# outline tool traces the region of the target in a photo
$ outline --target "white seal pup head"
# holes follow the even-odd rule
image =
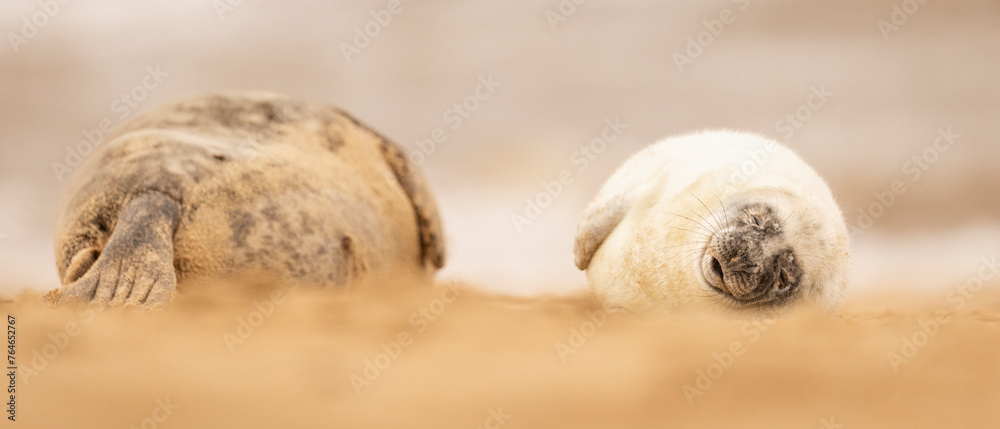
[[[667,139],[646,148],[629,159],[604,185],[580,218],[574,246],[576,266],[585,271],[595,295],[607,305],[638,311],[673,311],[708,308],[758,311],[780,307],[793,302],[817,304],[831,310],[840,303],[848,279],[850,255],[847,230],[843,217],[825,181],[792,151],[774,141],[754,134],[726,131],[708,131]]]

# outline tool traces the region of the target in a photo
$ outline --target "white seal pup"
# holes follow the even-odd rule
[[[754,134],[726,131],[708,131],[670,138],[650,146],[635,154],[612,175],[582,214],[576,234],[574,250],[576,266],[585,271],[595,295],[607,305],[637,311],[676,311],[711,307],[754,311],[780,307],[793,302],[810,302],[832,310],[840,303],[848,280],[850,255],[848,235],[843,216],[826,183],[813,169],[789,149],[772,140]]]
[[[169,102],[131,120],[82,164],[66,187],[55,230],[57,268],[64,287],[48,297],[63,304],[78,302],[117,306],[159,307],[171,300],[178,283],[193,279],[265,274],[296,284],[347,286],[362,282],[398,284],[430,278],[444,264],[444,243],[435,201],[420,172],[394,144],[331,105],[288,99],[274,94],[241,92],[190,96]]]

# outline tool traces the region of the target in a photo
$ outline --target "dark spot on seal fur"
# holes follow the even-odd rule
[[[307,213],[304,212],[300,214],[300,228],[303,233],[307,235],[312,235],[315,231],[314,227],[316,224],[315,220],[310,217]]]
[[[335,151],[341,147],[345,144],[343,137],[340,133],[331,131],[332,121],[329,120],[324,122],[324,134],[326,138],[327,148],[332,151]]]
[[[360,260],[355,253],[353,238],[347,235],[343,235],[340,241],[340,254],[341,258],[337,278],[335,284],[345,284],[353,278],[361,276],[367,269],[363,261]]]
[[[283,113],[288,109],[280,108],[273,100],[257,100],[245,97],[234,97],[217,95],[192,102],[186,103],[176,106],[175,110],[178,114],[167,119],[159,119],[162,123],[157,125],[167,128],[174,126],[212,128],[216,126],[233,131],[248,131],[254,133],[277,133],[275,125],[289,122],[289,118]]]
[[[259,102],[255,107],[259,110],[263,112],[268,122],[281,122],[279,115],[273,103],[271,102]]]
[[[248,171],[244,171],[240,176],[239,180],[248,186],[256,192],[262,191],[268,182],[268,177],[263,171],[257,170],[250,170]],[[268,164],[267,168],[271,168],[273,166]]]
[[[241,248],[247,246],[246,238],[251,234],[252,230],[256,225],[256,220],[250,213],[239,211],[233,211],[229,213],[229,222],[232,233],[232,238],[235,244]]]
[[[267,206],[261,210],[261,214],[263,214],[265,218],[273,222],[281,222],[282,218],[278,211],[278,207],[272,203]]]

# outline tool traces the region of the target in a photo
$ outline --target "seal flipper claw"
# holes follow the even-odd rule
[[[150,192],[135,197],[124,206],[113,233],[97,259],[84,275],[64,287],[58,304],[87,303],[98,307],[132,305],[148,308],[157,308],[166,304],[176,289],[176,275],[173,265],[173,235],[180,218],[180,205],[164,193]]]

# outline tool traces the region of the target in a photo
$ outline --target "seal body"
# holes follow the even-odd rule
[[[427,279],[445,262],[442,232],[434,199],[422,176],[395,145],[341,111],[325,104],[297,101],[266,93],[224,93],[193,96],[170,102],[130,121],[85,161],[74,174],[63,196],[56,232],[56,263],[63,285],[59,301],[156,307],[169,301],[179,281],[261,272],[292,283],[342,286],[401,277]]]
[[[613,174],[581,216],[575,241],[576,266],[585,271],[595,295],[608,305],[639,311],[676,311],[709,308],[756,311],[802,301],[833,309],[841,300],[848,279],[850,254],[847,229],[841,213],[826,183],[796,154],[773,140],[747,133],[724,131],[708,131],[667,139],[638,152]]]

